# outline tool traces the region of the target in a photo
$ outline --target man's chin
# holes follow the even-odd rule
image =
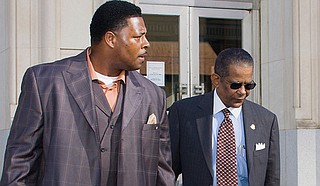
[[[244,100],[236,102],[235,101],[232,105],[233,108],[240,108],[238,107],[242,106]]]

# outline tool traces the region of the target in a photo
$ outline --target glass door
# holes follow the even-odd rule
[[[191,29],[190,34],[191,43],[190,48],[191,52],[190,63],[190,70],[191,96],[202,94],[210,91],[213,89],[211,81],[211,76],[214,71],[214,62],[219,52],[226,48],[233,47],[241,47],[246,49],[251,54],[251,34],[252,27],[251,20],[251,16],[249,11],[243,10],[218,9],[210,8],[191,8],[190,13],[190,25]]]
[[[151,45],[148,51],[147,61],[140,70],[140,73],[146,76],[151,80],[164,89],[167,95],[167,107],[171,106],[175,101],[188,97],[202,94],[212,90],[211,77],[215,60],[219,52],[224,49],[230,47],[242,47],[252,54],[255,59],[259,56],[253,54],[253,35],[258,29],[252,25],[259,25],[254,23],[253,18],[252,11],[244,10],[223,9],[211,8],[198,8],[187,6],[176,6],[162,5],[140,4],[147,29],[147,37]],[[258,94],[256,89],[249,98]],[[259,67],[255,66],[255,74],[259,71]],[[260,42],[257,38],[255,42]],[[258,82],[259,78],[254,80]]]
[[[189,80],[189,42],[188,38],[189,34],[188,7],[181,7],[161,5],[148,5],[140,4],[147,29],[147,38],[149,41],[151,46],[148,50],[147,60],[140,70],[140,72],[165,90],[167,97],[167,107],[171,106],[176,101],[189,96],[188,92],[190,92],[188,84]]]

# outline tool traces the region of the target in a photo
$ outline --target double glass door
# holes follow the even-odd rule
[[[211,78],[216,57],[221,50],[231,47],[241,47],[246,49],[247,51],[252,52],[252,17],[249,11],[243,10],[234,10],[210,8],[199,8],[179,6],[153,5],[148,5],[140,4],[147,29],[147,37],[151,46],[148,50],[148,54],[147,61],[140,70],[141,73],[164,89],[167,95],[167,102],[168,108],[174,102],[184,98],[202,94],[212,90]]]

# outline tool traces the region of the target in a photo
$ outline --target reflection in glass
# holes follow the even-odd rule
[[[219,52],[226,48],[233,47],[242,47],[242,42],[241,38],[242,34],[241,29],[241,20],[222,19],[204,18],[199,18],[199,39],[200,73],[200,84],[203,83],[204,85],[205,92],[208,92],[212,90],[211,75],[214,71],[214,63]]]
[[[148,15],[143,15],[147,30],[147,38],[151,45],[148,51],[147,61],[154,61],[165,62],[165,86],[161,88],[165,90],[167,97],[167,107],[171,106],[173,102],[178,100],[180,96],[179,93],[179,16]],[[147,68],[146,62],[140,70],[140,74],[147,75],[146,66]]]

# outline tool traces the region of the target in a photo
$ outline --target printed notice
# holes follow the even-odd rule
[[[153,61],[147,61],[147,78],[157,85],[160,86],[165,86],[165,62]]]

